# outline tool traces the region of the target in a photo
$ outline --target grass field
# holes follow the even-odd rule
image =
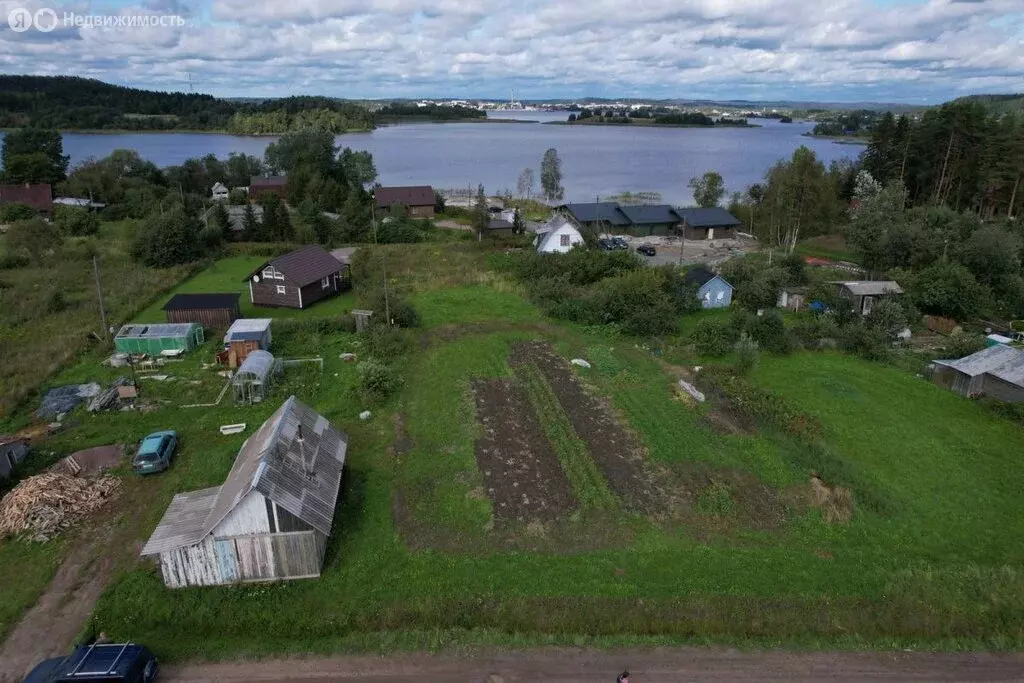
[[[383,248],[389,277],[415,304],[424,322],[412,349],[396,366],[405,382],[400,392],[360,422],[353,364],[340,362],[339,353],[362,348],[349,333],[316,331],[302,320],[282,321],[274,332],[276,349],[287,356],[322,355],[325,370],[289,370],[268,401],[255,407],[180,408],[176,405],[217,393],[221,379],[200,368],[200,352],[173,369],[178,381],[143,384],[143,397],[169,402],[153,413],[111,413],[87,417],[49,443],[55,455],[112,440],[134,441],[150,430],[170,427],[181,432],[181,451],[168,473],[143,480],[128,478],[140,542],[151,532],[174,493],[221,483],[242,440],[292,392],[350,434],[347,474],[320,580],[169,591],[151,564],[128,561],[97,605],[95,625],[113,637],[146,642],[164,659],[475,645],[725,643],[764,646],[839,647],[1020,648],[1024,639],[1024,475],[1016,462],[1024,444],[1024,431],[979,407],[897,369],[839,354],[799,353],[784,358],[764,355],[751,380],[821,424],[820,439],[796,439],[770,423],[723,430],[718,400],[696,407],[679,399],[674,389],[677,370],[631,339],[546,321],[512,286],[485,266],[491,254],[474,244]],[[578,508],[550,524],[498,524],[475,448],[480,434],[472,383],[487,378],[521,384],[557,459],[567,473]],[[575,381],[610,411],[603,419],[627,427],[641,448],[644,474],[656,483],[653,512],[617,496],[573,410],[549,375],[509,364],[518,343],[538,339],[548,340],[563,358],[587,358],[593,367],[573,370]],[[855,509],[849,524],[828,524],[808,498],[811,472],[852,491]],[[52,567],[54,552],[0,543],[0,571],[11,572],[17,562]],[[229,284],[252,262],[232,258],[182,286]],[[60,379],[111,378],[89,358],[63,372]],[[0,616],[30,601],[28,592],[0,600]],[[220,437],[217,424],[248,422],[244,435]],[[335,302],[308,310],[308,318],[333,315]]]

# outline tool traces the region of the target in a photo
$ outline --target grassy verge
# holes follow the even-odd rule
[[[592,509],[611,509],[617,506],[617,501],[590,455],[586,446],[574,431],[561,405],[542,374],[535,365],[527,364],[516,369],[516,373],[523,385],[540,421],[542,427],[552,445],[581,507]]]

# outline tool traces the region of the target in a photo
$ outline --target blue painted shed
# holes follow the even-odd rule
[[[732,285],[718,275],[702,267],[697,267],[688,271],[684,276],[684,280],[698,287],[697,295],[702,304],[703,308],[725,308],[731,305],[733,290]]]

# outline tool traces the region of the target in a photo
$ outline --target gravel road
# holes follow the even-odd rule
[[[295,659],[184,665],[164,668],[160,682],[220,683],[253,682],[306,683],[340,680],[371,680],[381,683],[466,682],[493,683],[532,681],[575,683],[612,682],[624,666],[632,672],[631,683],[694,681],[708,682],[783,681],[795,683],[817,681],[1024,681],[1024,654],[843,653],[742,652],[726,649],[667,648],[650,650],[599,651],[582,649],[550,649],[520,652],[484,653],[470,656],[414,654],[388,657],[342,656],[319,659]]]

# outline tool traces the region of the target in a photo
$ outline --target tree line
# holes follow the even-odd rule
[[[337,132],[355,129],[365,130],[373,127],[373,118],[366,107],[356,103],[324,97],[294,97],[259,101],[222,99],[203,94],[150,91],[113,85],[96,80],[76,77],[0,76],[0,127],[13,128],[27,126],[60,129],[131,130],[223,130],[240,134],[279,134],[294,129],[323,128]]]

